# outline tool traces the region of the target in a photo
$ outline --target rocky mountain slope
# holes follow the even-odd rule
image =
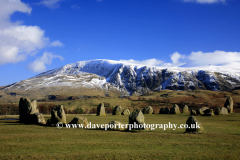
[[[90,60],[88,61],[81,61],[63,66],[63,67],[51,70],[40,74],[32,78],[18,82],[7,87],[3,90],[27,90],[36,88],[51,87],[74,87],[97,88],[108,90],[111,88],[122,91],[129,94],[136,93],[143,93],[148,91],[169,89],[172,90],[192,90],[196,89],[211,90],[217,91],[218,90],[230,90],[240,86],[240,69],[239,69],[233,65],[227,66],[213,66],[184,68],[180,67],[172,67],[166,68],[154,66],[149,66],[139,65],[117,61],[109,60]]]

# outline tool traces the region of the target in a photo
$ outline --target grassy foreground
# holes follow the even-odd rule
[[[0,159],[239,159],[240,139],[240,113],[234,113],[230,115],[209,117],[199,116],[195,117],[202,123],[206,133],[200,134],[184,134],[185,129],[167,130],[159,129],[146,132],[123,132],[115,131],[93,130],[66,128],[58,129],[55,127],[48,127],[36,125],[25,125],[20,123],[16,120],[0,120]],[[169,122],[179,124],[184,124],[189,116],[184,114],[176,115],[164,115],[155,114],[151,115],[145,115],[145,122],[148,124],[168,124]],[[85,117],[93,124],[103,124],[108,123],[113,120],[117,120],[125,124],[128,123],[128,116],[116,116],[108,115],[103,117],[99,117],[91,115],[76,115]],[[67,115],[67,122],[70,122],[75,115]],[[50,115],[46,116],[46,120]]]

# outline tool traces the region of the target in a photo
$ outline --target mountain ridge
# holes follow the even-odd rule
[[[215,66],[191,67],[186,68],[180,67],[164,67],[147,65],[130,63],[118,61],[101,59],[95,59],[97,60],[79,61],[75,63],[68,64],[64,66],[41,73],[33,77],[8,86],[6,89],[17,89],[26,90],[34,88],[62,86],[74,86],[90,88],[100,88],[105,90],[109,90],[109,88],[114,88],[117,90],[123,91],[129,94],[136,93],[142,94],[147,91],[162,90],[168,89],[173,90],[189,90],[200,89],[218,91],[230,90],[240,86],[240,71],[237,66],[233,65],[223,66]]]

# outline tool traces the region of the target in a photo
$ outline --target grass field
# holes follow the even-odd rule
[[[169,129],[166,130],[158,129],[146,132],[105,131],[103,130],[71,129],[64,128],[58,129],[55,127],[48,127],[37,125],[25,125],[20,123],[16,120],[0,120],[0,159],[239,159],[240,139],[240,113],[234,113],[230,115],[206,117],[204,116],[195,116],[202,124],[205,130],[204,134],[184,134],[185,129],[179,129],[175,130]],[[179,124],[184,124],[189,116],[185,114],[175,115],[166,115],[155,114],[151,115],[145,115],[145,123],[150,124],[168,124],[169,122]],[[84,116],[93,124],[103,124],[108,123],[113,120],[119,121],[125,124],[128,123],[128,116],[115,116],[109,115],[101,117],[93,115],[67,115],[67,123],[75,116]],[[47,120],[51,115],[45,115]]]

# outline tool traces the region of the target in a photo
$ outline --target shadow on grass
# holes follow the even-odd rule
[[[27,123],[23,123],[19,121],[12,122],[10,121],[5,121],[7,122],[2,122],[3,125],[34,125],[43,126],[50,127],[48,126],[44,125],[46,124],[41,124]]]
[[[19,120],[19,118],[10,118],[8,119],[0,119],[1,120]]]
[[[110,131],[114,132],[118,132],[133,133],[148,132],[154,132],[150,130],[136,129],[131,129],[133,130],[125,129],[119,130],[113,129],[109,129],[105,130],[105,128],[78,128],[78,129],[91,130],[105,131],[112,132]],[[44,127],[45,127],[49,128],[47,127],[57,128],[55,124],[48,125],[46,124],[41,124],[27,123],[23,123],[19,121],[13,121],[15,122],[10,121],[6,121],[4,122],[3,120],[2,124],[5,125],[36,125]],[[65,129],[63,128],[72,129],[66,127],[67,126],[63,125],[62,128],[59,129]],[[71,128],[74,129],[75,129],[77,128]]]
[[[13,121],[15,122],[10,121],[6,121],[4,122],[5,121],[1,122],[2,124],[7,125],[25,125],[22,123],[19,122],[21,121]]]

